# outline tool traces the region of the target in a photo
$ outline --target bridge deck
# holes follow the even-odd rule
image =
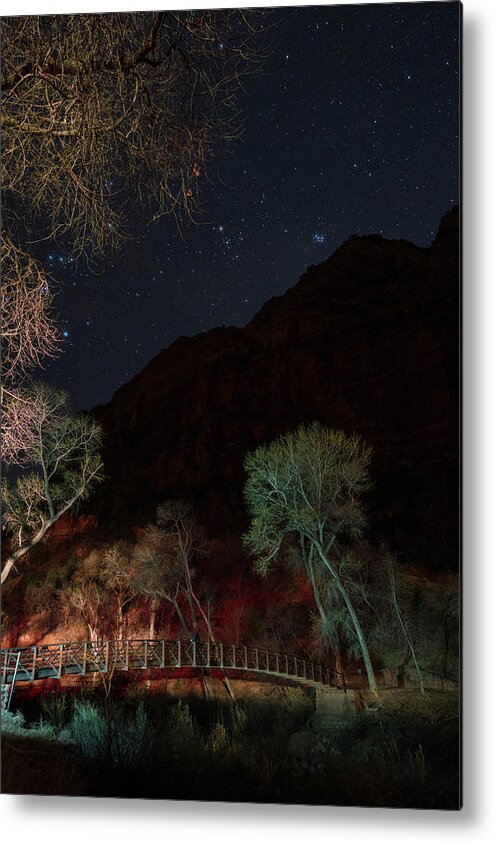
[[[159,640],[124,640],[110,641],[63,643],[1,650],[2,685],[48,678],[60,678],[65,675],[83,675],[96,672],[106,673],[117,670],[205,668],[225,671],[252,672],[295,681],[306,685],[335,687],[344,685],[344,677],[327,667],[295,656],[264,649],[218,643]],[[11,668],[12,656],[19,654],[16,672]]]

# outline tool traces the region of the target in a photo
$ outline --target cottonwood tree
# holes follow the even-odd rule
[[[55,356],[59,347],[60,336],[53,315],[53,281],[45,271],[42,265],[28,254],[15,246],[9,237],[3,231],[1,251],[2,282],[1,287],[1,330],[2,344],[1,367],[1,401],[4,423],[2,446],[2,460],[16,464],[16,457],[19,452],[29,446],[32,440],[34,416],[39,412],[39,403],[30,399],[26,401],[22,391],[22,384],[32,369],[41,367],[45,358]]]
[[[185,501],[179,499],[167,501],[159,506],[156,513],[156,523],[148,526],[140,543],[136,549],[138,564],[137,578],[142,592],[150,594],[152,607],[155,613],[161,596],[172,605],[187,636],[197,638],[200,624],[197,618],[201,618],[207,630],[208,640],[216,643],[209,612],[205,611],[194,587],[193,580],[194,576],[193,565],[198,556],[204,552],[205,543],[203,533],[196,520],[191,505]],[[232,699],[233,695],[228,679],[224,676],[223,681]],[[202,674],[206,695],[209,695],[206,677]],[[149,629],[154,632],[154,625]]]
[[[192,585],[193,575],[192,565],[195,559],[203,550],[204,543],[202,533],[196,522],[190,505],[183,500],[172,500],[159,505],[156,514],[156,522],[148,525],[135,549],[135,557],[137,561],[136,576],[141,591],[150,597],[151,607],[151,619],[150,632],[154,630],[154,617],[161,597],[172,605],[187,637],[198,631],[198,612],[211,632],[210,624]]]
[[[116,612],[116,622],[117,640],[123,640],[124,612],[137,595],[138,591],[135,575],[135,566],[132,548],[124,542],[118,542],[104,550],[101,567],[99,573],[99,578],[106,590],[112,594],[114,600]]]
[[[37,544],[60,517],[85,498],[102,478],[102,462],[100,454],[102,437],[101,429],[97,422],[84,414],[72,415],[67,410],[67,395],[48,386],[39,384],[19,392],[8,400],[2,417],[4,446],[7,451],[9,462],[21,470],[21,474],[12,485],[6,479],[2,487],[3,509],[3,525],[10,538],[11,552],[2,569],[1,582],[5,581],[18,561]]]
[[[208,161],[240,134],[242,120],[238,98],[245,76],[258,70],[262,55],[260,36],[265,27],[263,11],[209,10],[7,17],[2,19],[2,172],[4,224],[21,232],[28,227],[32,241],[34,225],[38,239],[68,236],[76,252],[94,249],[119,240],[135,228],[136,209],[140,205],[149,219],[166,213],[190,215],[199,204],[199,183],[205,179]]]
[[[100,582],[93,578],[88,579],[80,576],[79,580],[64,592],[64,597],[70,607],[77,612],[87,625],[89,639],[93,644],[101,638],[100,631],[102,616],[105,612],[107,595]]]
[[[261,575],[266,575],[276,560],[286,558],[288,549],[295,544],[301,548],[301,556],[322,620],[329,619],[328,593],[333,592],[344,609],[346,622],[353,631],[363,659],[370,689],[376,690],[376,681],[365,634],[353,602],[351,593],[335,552],[337,539],[355,541],[361,537],[366,523],[361,496],[370,488],[369,467],[372,451],[357,434],[347,435],[342,432],[328,429],[317,422],[280,437],[270,444],[261,446],[245,458],[245,469],[248,476],[245,488],[245,497],[252,524],[244,539],[254,557],[254,567]],[[320,580],[325,584],[327,594],[321,594]]]
[[[139,593],[147,598],[149,605],[149,638],[154,640],[155,634],[156,616],[161,599],[167,601],[172,607],[187,637],[191,633],[180,604],[180,598],[184,585],[184,572],[175,552],[175,546],[169,535],[155,524],[149,524],[138,541],[134,550],[134,556],[135,566],[134,571],[136,587]]]
[[[15,246],[8,236],[2,236],[1,258],[2,278],[1,293],[2,315],[2,380],[4,388],[8,391],[13,381],[18,380],[34,367],[40,367],[44,358],[53,356],[58,349],[59,335],[52,313],[53,293],[53,282],[40,263],[34,260],[31,256]]]

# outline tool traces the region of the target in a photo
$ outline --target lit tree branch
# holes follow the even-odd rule
[[[100,454],[102,434],[99,425],[87,416],[69,416],[66,409],[67,396],[46,386],[38,385],[11,396],[7,401],[3,421],[11,463],[32,469],[20,477],[12,488],[5,480],[2,491],[3,501],[3,526],[11,536],[13,549],[2,570],[1,583],[5,581],[17,561],[38,543],[54,523],[77,503],[85,498],[96,483],[102,479],[102,463]],[[19,439],[19,429],[23,433]]]

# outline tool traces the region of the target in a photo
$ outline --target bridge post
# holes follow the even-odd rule
[[[82,675],[86,675],[87,657],[87,642],[83,642],[83,652]]]
[[[193,666],[195,667],[197,666],[196,651],[196,641],[194,640],[192,644],[193,648]]]
[[[232,662],[233,668],[236,668],[236,647],[234,644],[232,647]]]
[[[275,658],[276,672],[279,673],[279,655],[277,651],[275,654]]]
[[[222,669],[224,666],[224,658],[223,647],[223,643],[220,643],[220,665]]]
[[[206,645],[207,653],[207,667],[209,667],[211,666],[210,647],[210,641],[208,640]]]
[[[161,667],[164,668],[165,666],[165,641],[161,639]]]
[[[62,676],[63,658],[63,644],[59,644],[59,664],[58,673],[58,677],[60,680]]]
[[[259,670],[259,652],[257,647],[255,650],[255,668],[258,672]]]
[[[31,649],[33,649],[33,660],[32,673],[31,680],[35,679],[36,664],[37,656],[37,647],[35,646]]]
[[[128,671],[129,669],[129,640],[127,639],[125,643],[126,643],[125,650],[125,670]]]
[[[178,640],[178,667],[181,667],[182,663],[181,654],[181,642],[182,641]]]
[[[147,638],[144,642],[144,669],[147,669],[148,661],[148,643]]]

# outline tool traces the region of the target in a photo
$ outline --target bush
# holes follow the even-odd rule
[[[129,715],[118,709],[114,710],[107,720],[96,706],[88,702],[75,702],[73,717],[70,722],[69,733],[64,732],[64,741],[71,741],[76,744],[85,758],[92,761],[110,763],[113,768],[142,770],[150,764],[154,745],[154,732],[141,702],[138,706],[135,715]]]
[[[203,747],[203,743],[201,730],[195,718],[191,714],[187,703],[179,700],[177,704],[172,707],[167,718],[165,743],[172,754],[179,758],[187,754],[198,753]]]
[[[1,712],[1,730],[3,735],[10,734],[8,735],[23,734],[25,730],[25,718],[21,711],[16,711],[15,713],[2,709]]]
[[[72,711],[72,705],[70,697],[66,693],[60,692],[52,692],[41,698],[40,703],[41,709],[55,729],[59,732],[63,730],[68,724],[70,720]]]
[[[96,706],[88,702],[75,701],[74,712],[69,726],[69,730],[73,741],[79,748],[83,756],[90,760],[100,760],[106,756],[108,744],[108,731],[106,721]]]
[[[5,710],[1,710],[1,727],[2,735],[10,735],[36,737],[49,740],[55,739],[55,732],[52,726],[43,720],[33,724],[30,727],[26,727],[25,718],[21,711],[12,712]]]

